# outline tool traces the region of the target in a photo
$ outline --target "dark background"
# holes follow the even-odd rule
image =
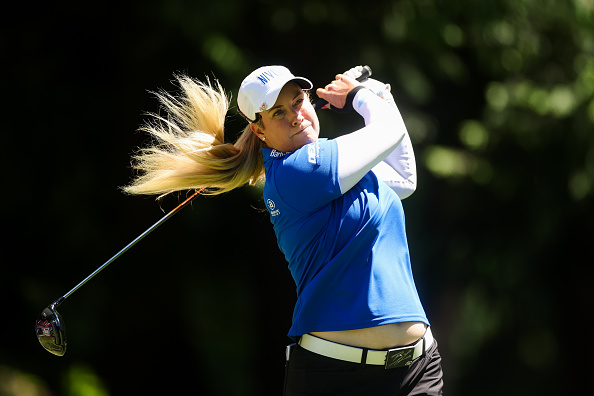
[[[358,4],[335,0],[288,3],[237,0],[215,1],[150,1],[28,3],[4,10],[0,48],[2,56],[2,258],[0,284],[3,318],[0,330],[0,395],[132,395],[139,394],[276,395],[281,394],[285,346],[295,297],[294,286],[278,248],[257,188],[243,188],[219,197],[200,197],[68,299],[59,309],[67,325],[69,346],[65,357],[55,357],[40,348],[32,327],[39,312],[74,286],[180,202],[185,193],[156,202],[151,198],[125,196],[118,188],[131,181],[130,155],[147,140],[137,129],[159,105],[149,91],[174,90],[173,73],[218,79],[234,99],[240,81],[252,70],[265,64],[283,64],[321,88],[337,73],[359,64],[370,64],[377,79],[390,83],[415,145],[419,178],[417,192],[404,202],[411,254],[417,285],[440,346],[448,395],[522,395],[585,394],[592,391],[591,334],[594,294],[592,284],[594,214],[594,4],[588,0],[560,1],[506,0],[495,1],[383,0]],[[331,137],[358,126],[358,118],[322,113],[322,136]],[[231,109],[226,136],[232,142],[245,124]]]

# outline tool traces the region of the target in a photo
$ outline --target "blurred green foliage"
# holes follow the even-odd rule
[[[117,188],[130,180],[129,155],[146,140],[136,129],[158,104],[147,91],[173,90],[172,73],[183,72],[197,78],[218,78],[232,97],[245,74],[264,64],[283,64],[322,87],[336,74],[358,64],[370,64],[377,79],[390,83],[414,143],[419,171],[419,190],[406,202],[409,242],[417,283],[443,355],[447,394],[468,395],[582,394],[590,392],[591,348],[581,331],[594,312],[592,280],[594,213],[594,3],[590,0],[391,0],[352,4],[337,0],[292,3],[234,0],[208,1],[152,0],[121,2],[16,4],[5,15],[18,24],[4,24],[0,44],[3,63],[4,153],[1,157],[5,189],[2,195],[5,258],[0,267],[0,279],[6,317],[0,347],[0,395],[184,393],[214,395],[278,395],[282,385],[284,350],[294,299],[294,289],[256,189],[245,188],[217,198],[201,198],[73,296],[60,308],[69,329],[69,349],[64,359],[48,355],[32,336],[34,315],[100,265],[177,203],[177,196],[156,204],[153,200],[123,196]],[[360,119],[321,112],[322,134],[331,137],[355,128]],[[232,109],[228,121],[228,138],[232,141],[244,124]]]

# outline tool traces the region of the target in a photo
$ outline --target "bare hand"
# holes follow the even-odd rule
[[[358,81],[347,75],[343,74],[337,74],[334,81],[333,81],[324,88],[318,88],[316,91],[318,97],[327,101],[331,105],[336,108],[341,109],[346,105],[346,98],[348,94],[352,89],[360,84]]]

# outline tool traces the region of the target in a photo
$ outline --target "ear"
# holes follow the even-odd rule
[[[262,140],[264,137],[264,133],[261,127],[256,123],[249,123],[250,127],[253,133],[257,135],[258,138]]]

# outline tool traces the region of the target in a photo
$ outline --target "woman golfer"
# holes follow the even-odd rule
[[[200,83],[186,77],[177,77],[184,95],[177,98],[165,93],[158,95],[170,114],[168,118],[144,128],[158,139],[157,145],[142,150],[136,157],[135,167],[142,173],[125,191],[135,194],[161,194],[207,186],[213,195],[265,179],[263,195],[276,234],[278,245],[286,258],[297,288],[297,300],[289,335],[296,343],[288,346],[284,395],[442,395],[441,359],[413,280],[401,200],[412,194],[416,187],[416,167],[411,143],[404,123],[387,85],[371,80],[362,84],[346,74],[339,74],[331,83],[316,91],[318,96],[340,111],[354,110],[365,119],[365,127],[333,139],[319,139],[319,122],[308,93],[313,86],[309,80],[295,76],[284,66],[265,66],[254,71],[242,81],[237,98],[238,112],[250,122],[235,144],[225,143],[223,126],[229,103],[220,85]]]

